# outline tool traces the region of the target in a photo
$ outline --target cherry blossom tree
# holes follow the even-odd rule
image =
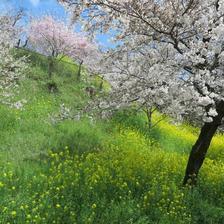
[[[169,74],[165,75],[162,70],[159,72],[154,74],[154,70],[157,69],[157,60],[151,60],[151,58],[157,51],[149,51],[145,49],[132,49],[130,43],[126,43],[119,48],[118,48],[109,52],[105,55],[100,72],[104,75],[104,77],[111,85],[111,92],[103,100],[99,98],[98,106],[104,113],[106,116],[106,113],[111,114],[111,112],[131,106],[135,107],[137,111],[141,110],[146,113],[148,120],[148,126],[150,131],[160,119],[153,124],[152,123],[152,113],[157,110],[162,112],[165,107],[168,114],[168,110],[174,101],[174,94],[170,97],[168,93],[168,85],[171,86]],[[169,113],[174,116],[178,116],[175,110],[170,110]]]
[[[131,60],[129,64],[124,65],[125,56],[120,54],[116,56],[117,65],[122,63],[122,67],[115,71],[118,81],[120,75],[125,74],[127,80],[122,91],[125,93],[121,103],[129,103],[136,99],[142,103],[146,102],[154,105],[158,107],[164,112],[180,119],[185,116],[193,116],[201,122],[202,126],[198,139],[192,149],[189,158],[183,183],[187,183],[196,184],[197,177],[204,160],[212,139],[219,126],[223,123],[224,111],[224,18],[224,0],[164,0],[160,1],[154,0],[62,0],[59,1],[73,13],[73,18],[74,22],[80,21],[84,24],[85,30],[94,33],[114,30],[115,38],[122,43],[123,51],[128,46],[128,55]]]
[[[54,58],[61,59],[65,56],[68,56],[75,60],[79,65],[78,79],[80,76],[82,63],[89,67],[94,66],[93,60],[89,60],[92,58],[97,58],[97,45],[89,41],[87,37],[82,34],[76,33],[63,22],[55,19],[51,16],[46,16],[40,19],[36,19],[31,22],[28,35],[29,37],[29,41],[33,48],[40,53],[45,54],[43,55],[49,56],[49,75],[51,78],[54,60]]]
[[[14,91],[18,84],[18,80],[23,76],[26,69],[27,69],[26,60],[25,58],[16,58],[13,53],[13,49],[14,47],[20,32],[19,28],[15,26],[16,20],[18,19],[13,16],[6,14],[0,16],[0,97],[0,102],[3,103],[9,103],[9,99],[8,97],[12,95]]]

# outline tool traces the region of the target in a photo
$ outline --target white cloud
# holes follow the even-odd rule
[[[37,7],[40,2],[40,0],[30,0],[31,4],[36,7],[36,5]]]

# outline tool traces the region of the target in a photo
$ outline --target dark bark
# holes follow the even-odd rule
[[[20,47],[21,39],[19,39],[18,42],[17,42],[15,47],[18,48]]]
[[[148,122],[147,121],[148,125],[149,130],[151,130],[152,126],[152,116],[153,110],[150,106],[150,108],[147,108],[146,111],[147,118]]]
[[[26,39],[25,44],[24,42],[23,48],[25,48],[26,47],[28,43],[28,39]]]
[[[82,60],[79,64],[79,67],[77,75],[77,81],[80,81],[81,79],[81,73],[83,61]]]
[[[189,158],[183,183],[185,186],[186,184],[195,185],[196,183],[198,174],[201,167],[204,161],[207,152],[211,142],[214,135],[221,123],[224,116],[224,101],[222,101],[217,104],[216,109],[218,114],[214,119],[213,117],[213,122],[209,123],[205,123],[201,129],[200,135],[199,136],[195,144],[192,148]]]

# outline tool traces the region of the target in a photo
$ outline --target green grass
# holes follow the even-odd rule
[[[25,52],[29,57],[31,66],[26,78],[20,84],[20,90],[15,100],[28,100],[22,110],[13,109],[3,105],[0,106],[0,167],[1,171],[0,180],[0,223],[13,223],[17,224],[32,223],[85,224],[90,223],[153,224],[151,223],[172,224],[224,223],[224,170],[223,135],[219,134],[214,139],[200,174],[198,186],[193,189],[189,187],[182,187],[182,181],[189,152],[198,135],[199,130],[187,124],[175,126],[169,118],[162,121],[150,131],[147,127],[145,114],[141,113],[135,113],[131,110],[119,111],[109,120],[97,120],[93,122],[86,117],[78,121],[69,119],[53,123],[51,117],[59,114],[62,102],[75,114],[87,103],[89,99],[84,90],[86,86],[92,85],[98,87],[100,81],[97,77],[92,79],[85,77],[81,82],[77,83],[76,78],[77,66],[71,64],[67,65],[68,59],[58,62],[57,67],[51,80],[47,77],[47,62],[45,57],[32,52]],[[54,82],[59,90],[53,93],[48,92],[48,82]],[[154,113],[153,123],[161,116]],[[109,88],[106,82],[105,89]],[[20,55],[25,53],[20,51]]]

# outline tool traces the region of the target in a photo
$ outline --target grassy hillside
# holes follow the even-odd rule
[[[89,98],[85,91],[85,87],[99,84],[96,80],[86,77],[80,82],[75,81],[78,67],[66,61],[57,62],[52,80],[47,77],[47,58],[32,52],[25,52],[29,55],[31,68],[26,77],[20,84],[20,92],[15,100],[26,100],[25,106],[20,110],[0,105],[0,166],[1,170],[0,181],[0,223],[48,223],[69,224],[78,223],[83,224],[90,223],[97,224],[118,223],[122,224],[131,223],[140,224],[163,223],[189,224],[208,223],[224,223],[224,168],[223,164],[224,158],[223,150],[224,140],[222,135],[217,135],[213,142],[208,156],[202,169],[198,186],[193,189],[189,187],[182,187],[181,182],[183,177],[188,155],[192,145],[197,138],[198,130],[186,124],[175,127],[169,119],[163,120],[150,133],[146,127],[146,119],[143,113],[135,114],[129,111],[118,112],[111,120],[93,122],[87,117],[80,120],[65,119],[58,121],[63,103],[74,115],[85,105]],[[57,88],[55,92],[49,92],[49,83],[54,84]],[[156,120],[159,114],[152,119]]]

